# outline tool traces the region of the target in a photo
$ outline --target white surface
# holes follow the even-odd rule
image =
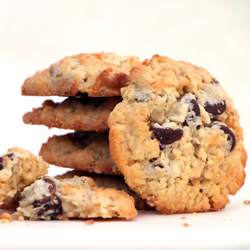
[[[116,0],[98,1],[6,1],[0,0],[0,71],[1,75],[0,92],[0,139],[0,152],[4,153],[8,148],[16,146],[28,149],[37,154],[41,145],[51,135],[66,132],[54,129],[50,130],[42,126],[30,126],[22,124],[22,115],[34,107],[39,107],[45,98],[39,97],[21,97],[20,88],[25,78],[61,59],[65,56],[83,52],[113,51],[122,54],[137,54],[141,59],[148,58],[157,53],[175,59],[185,60],[209,70],[219,81],[233,99],[241,117],[241,123],[244,129],[245,145],[248,152],[250,148],[249,110],[250,106],[250,62],[250,1],[205,1],[195,0],[161,1],[135,0],[120,1]],[[250,200],[250,182],[247,176],[245,185],[236,196],[231,198],[231,202],[223,212],[165,216],[157,213],[149,213],[141,214],[132,221],[108,220],[98,220],[91,226],[85,225],[85,221],[54,222],[13,222],[9,224],[0,224],[0,249],[169,249],[250,249],[250,205],[244,205],[243,200]],[[63,171],[53,166],[50,171],[51,176]],[[184,222],[190,223],[190,227],[183,227]],[[248,167],[245,172],[250,173]]]

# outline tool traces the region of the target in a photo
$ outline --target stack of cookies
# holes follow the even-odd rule
[[[22,94],[36,96],[62,96],[67,98],[60,103],[55,103],[51,100],[46,100],[40,108],[36,108],[31,112],[26,113],[23,117],[24,124],[38,124],[61,129],[75,130],[75,133],[69,133],[63,136],[55,136],[49,139],[47,143],[43,144],[40,153],[44,160],[57,166],[98,173],[109,174],[121,174],[110,157],[108,139],[108,118],[110,113],[117,103],[121,101],[120,94],[120,88],[126,86],[128,79],[128,75],[131,68],[140,63],[139,57],[131,56],[122,56],[112,53],[102,53],[98,54],[81,54],[65,58],[59,62],[51,65],[49,68],[37,73],[25,81],[22,87]]]
[[[136,209],[153,209],[142,198],[127,187],[121,173],[110,156],[108,136],[108,119],[109,115],[116,105],[122,100],[120,96],[120,89],[127,85],[129,72],[132,67],[141,63],[138,57],[132,56],[122,56],[112,53],[101,53],[97,54],[81,54],[65,58],[59,62],[51,65],[48,69],[38,72],[34,76],[27,78],[22,87],[22,95],[39,96],[57,96],[62,97],[63,101],[59,103],[46,99],[40,108],[35,108],[23,116],[23,123],[64,129],[71,131],[62,136],[55,135],[42,145],[39,154],[47,163],[66,168],[77,170],[56,178],[46,177],[45,182],[35,182],[31,188],[27,187],[21,195],[21,202],[18,211],[31,219],[46,218],[61,218],[62,214],[72,217],[88,218],[95,217],[124,217],[128,219],[137,215]],[[41,190],[46,183],[53,183],[52,187],[60,186],[67,178],[67,183],[71,183],[73,188],[80,183],[79,178],[83,180],[85,186],[87,176],[93,182],[101,188],[113,188],[110,197],[101,190],[95,191],[92,198],[96,199],[98,193],[100,203],[105,202],[104,196],[111,201],[119,197],[118,207],[123,207],[123,212],[115,213],[109,207],[104,214],[96,211],[93,206],[91,214],[84,203],[78,203],[78,209],[82,211],[80,215],[75,215],[72,207],[66,212],[58,208],[58,201],[52,197],[50,202],[54,211],[49,214],[46,209],[41,209],[44,203],[39,201],[41,212],[37,214],[38,208],[34,207],[30,212],[26,208],[35,202],[28,199],[36,189]],[[128,195],[117,195],[118,190],[125,190]],[[79,201],[79,195],[73,195],[72,200]],[[40,192],[34,196],[44,196]],[[134,205],[130,205],[132,198]],[[113,207],[118,206],[113,203]]]
[[[228,196],[236,193],[244,183],[247,156],[243,144],[243,131],[239,122],[239,115],[233,106],[233,102],[219,82],[204,69],[185,62],[172,60],[167,57],[156,55],[142,63],[137,56],[122,56],[112,53],[102,53],[98,54],[82,54],[68,57],[27,79],[22,86],[22,94],[36,96],[63,96],[67,98],[60,104],[47,99],[40,108],[36,108],[22,117],[25,123],[73,130],[75,131],[62,136],[54,136],[41,146],[40,154],[46,162],[61,167],[71,168],[85,172],[78,172],[77,176],[92,173],[105,174],[99,177],[105,181],[107,175],[124,178],[129,188],[135,192],[134,196],[140,200],[140,208],[153,207],[165,214],[191,212],[214,211],[224,208],[229,201]]]

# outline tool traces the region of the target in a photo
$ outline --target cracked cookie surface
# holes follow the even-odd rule
[[[247,156],[243,144],[243,131],[240,125],[239,116],[233,105],[233,101],[216,79],[204,69],[182,61],[176,61],[162,56],[156,55],[144,65],[135,66],[131,71],[129,85],[121,90],[123,101],[117,105],[109,117],[110,131],[109,135],[111,156],[124,176],[127,184],[151,205],[164,214],[218,210],[224,208],[229,201],[228,196],[236,193],[244,183],[245,175],[244,169],[246,165]]]
[[[53,64],[48,68],[41,71],[37,71],[34,75],[26,79],[22,86],[22,95],[41,96],[76,96],[87,95],[91,97],[101,97],[120,96],[120,88],[126,86],[130,69],[135,65],[140,64],[139,58],[135,56],[123,56],[113,53],[84,53],[65,57],[60,61]]]
[[[62,220],[68,218],[96,218],[100,217],[105,218],[109,218],[116,217],[130,219],[137,215],[137,211],[134,206],[134,199],[123,191],[118,191],[112,188],[98,188],[92,178],[83,176],[81,177],[76,176],[72,178],[59,179],[48,177],[38,180],[30,186],[24,189],[20,196],[19,206],[17,209],[18,215],[34,220],[38,220],[42,219],[45,220],[58,219]]]
[[[87,131],[97,131],[101,132],[104,131],[109,130],[108,125],[108,117],[110,113],[113,109],[117,103],[121,101],[120,97],[106,98],[90,98],[86,97],[82,98],[76,98],[70,97],[59,103],[56,103],[51,100],[47,100],[41,105],[43,107],[35,108],[30,112],[25,113],[23,116],[23,120],[25,124],[40,125],[44,125],[50,128],[53,127],[61,129],[65,129]]]

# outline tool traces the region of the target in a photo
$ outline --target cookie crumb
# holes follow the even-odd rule
[[[92,219],[88,220],[84,223],[87,225],[93,225],[94,224],[94,220]]]
[[[191,225],[187,223],[183,223],[184,228],[185,227],[189,227]]]
[[[186,217],[181,217],[181,219],[186,219]]]
[[[194,212],[191,214],[196,215],[197,215],[197,212]]]
[[[69,221],[69,218],[65,215],[61,215],[60,217],[59,215],[59,220],[64,221]]]
[[[249,205],[250,204],[250,200],[244,200],[244,204]]]
[[[2,213],[0,216],[0,223],[8,223],[12,222],[12,218],[10,214],[8,213]]]
[[[23,215],[18,215],[18,221],[24,221],[25,220]]]

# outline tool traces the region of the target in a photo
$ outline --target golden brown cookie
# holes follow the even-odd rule
[[[105,218],[109,218],[116,217],[129,219],[135,217],[137,214],[134,204],[134,199],[123,191],[117,191],[116,189],[108,188],[98,188],[92,178],[83,176],[81,177],[76,176],[72,178],[58,179],[48,177],[38,180],[30,186],[24,189],[20,196],[19,206],[17,209],[19,215],[34,220],[45,219],[43,220],[58,219],[64,220],[67,218],[96,218],[100,217]]]
[[[57,179],[71,178],[75,176],[84,176],[91,177],[99,188],[113,188],[117,190],[122,190],[134,198],[135,204],[135,208],[139,210],[153,210],[154,208],[148,205],[144,199],[143,199],[136,193],[129,188],[125,182],[123,176],[113,175],[106,175],[102,174],[90,173],[85,171],[71,170],[73,171],[68,171],[65,173],[61,175],[56,176]]]
[[[109,150],[108,132],[86,132],[78,131],[74,133],[69,133],[65,135],[59,136],[54,136],[48,139],[47,143],[43,144],[39,153],[40,157],[41,155],[45,161],[56,166],[68,168],[85,171],[97,173],[101,173],[113,175],[121,175],[120,171],[118,170],[116,165],[111,158]]]
[[[0,156],[0,205],[5,208],[13,206],[17,200],[17,196],[23,189],[25,187],[31,184],[36,180],[41,177],[47,174],[49,166],[41,157],[33,155],[30,151],[22,149],[16,147],[14,148],[8,149],[8,152]]]
[[[25,124],[44,125],[50,128],[55,127],[61,129],[65,129],[87,131],[98,131],[100,132],[108,130],[108,117],[110,113],[113,109],[117,103],[121,101],[121,98],[117,97],[109,98],[92,98],[88,97],[82,98],[78,98],[70,97],[59,103],[56,103],[51,100],[46,100],[42,105],[42,107],[34,108],[33,111],[27,113],[23,115],[23,120]]]
[[[228,196],[236,194],[244,183],[245,175],[244,169],[246,165],[247,156],[243,144],[243,131],[240,125],[239,116],[233,105],[233,101],[216,79],[204,69],[182,61],[176,61],[156,54],[146,65],[135,66],[131,71],[130,80],[127,87],[121,89],[123,101],[117,105],[109,117],[110,135],[110,151],[113,159],[124,176],[128,186],[158,210],[165,214],[218,210],[224,208],[228,202]]]
[[[139,58],[135,56],[123,56],[113,53],[95,53],[91,54],[84,53],[66,57],[60,61],[51,65],[49,68],[37,72],[32,76],[26,79],[22,86],[22,95],[41,96],[79,96],[86,94],[91,97],[101,97],[120,96],[120,88],[126,86],[128,79],[128,73],[133,66],[140,64]]]

